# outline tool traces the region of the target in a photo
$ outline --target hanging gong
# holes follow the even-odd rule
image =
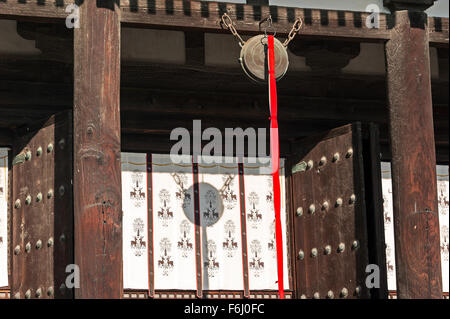
[[[241,50],[239,61],[245,73],[253,80],[257,82],[265,82],[266,66],[266,61],[265,44],[267,43],[267,39],[265,35],[259,35],[253,37],[246,41]],[[275,64],[275,74],[276,80],[280,79],[284,76],[288,69],[289,63],[287,49],[276,37],[274,40]]]

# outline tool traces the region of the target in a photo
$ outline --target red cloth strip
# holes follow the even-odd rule
[[[276,243],[277,255],[278,287],[280,299],[284,299],[283,264],[283,253],[282,232],[280,212],[281,208],[281,194],[279,174],[279,140],[277,114],[277,93],[276,89],[275,66],[274,37],[270,35],[268,37],[268,58],[269,80],[269,96],[271,115],[271,150],[272,168],[273,182],[274,200],[275,222]]]

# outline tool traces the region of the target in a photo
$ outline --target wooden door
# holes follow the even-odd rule
[[[368,251],[364,187],[364,174],[362,160],[361,128],[358,123],[337,128],[315,137],[309,138],[293,144],[294,153],[291,178],[292,192],[291,214],[294,220],[294,258],[297,298],[369,298],[369,292],[365,284],[366,275],[365,270],[368,263]]]
[[[73,219],[72,180],[72,124],[71,113],[62,113],[53,116],[32,128],[26,128],[27,133],[17,138],[13,149],[14,155],[12,164],[13,175],[12,198],[13,202],[12,227],[12,272],[11,297],[32,299],[37,298],[69,298],[73,296],[72,290],[66,287],[66,268],[69,264],[73,264]]]

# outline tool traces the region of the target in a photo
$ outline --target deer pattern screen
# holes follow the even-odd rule
[[[439,213],[440,234],[441,242],[441,256],[442,280],[443,292],[449,292],[449,202],[449,166],[437,165],[437,172],[438,205]],[[392,180],[390,163],[382,162],[382,177],[383,199],[386,248],[386,256],[388,279],[388,288],[391,292],[396,290],[395,254],[393,207],[392,196]]]
[[[8,220],[7,215],[8,174],[8,150],[4,148],[0,148],[0,287],[4,287],[8,286],[8,271],[7,267],[8,263],[8,253],[7,246],[8,248],[7,231],[7,224]]]
[[[194,209],[194,177],[191,157],[179,164],[172,163],[168,155],[152,154],[122,153],[123,234],[124,270],[124,289],[149,289],[149,279],[154,281],[154,288],[162,290],[196,290],[197,265],[196,254],[201,253],[202,290],[235,290],[240,291],[244,289],[243,245],[246,245],[249,287],[253,290],[277,290],[277,273],[273,201],[271,175],[259,173],[258,165],[243,161],[244,174],[240,177],[237,163],[228,164],[223,158],[223,164],[198,164],[198,188],[200,223],[199,231],[200,251],[196,252],[196,245]],[[285,287],[289,290],[287,259],[285,186],[283,161],[280,161],[280,178],[282,189],[282,215]],[[245,203],[245,224],[241,220],[242,203]],[[244,180],[244,189],[240,189],[240,178]],[[242,232],[246,233],[246,243],[242,238]],[[245,196],[245,200],[241,202],[241,196]],[[151,191],[149,195],[149,182]],[[150,253],[153,258],[148,258]]]

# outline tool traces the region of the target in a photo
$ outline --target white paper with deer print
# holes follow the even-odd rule
[[[437,165],[437,170],[438,205],[439,212],[440,236],[442,279],[443,292],[449,292],[449,207],[448,202],[449,192],[449,170],[448,166]],[[389,163],[381,162],[382,178],[384,218],[386,249],[386,253],[388,276],[388,288],[391,292],[396,290],[395,255],[394,222],[393,212],[392,189],[391,167]]]
[[[396,282],[395,259],[394,225],[393,208],[392,185],[390,166],[389,163],[381,162],[382,178],[383,202],[384,226],[385,232],[386,254],[388,290],[396,290]]]
[[[449,166],[437,165],[437,178],[438,198],[439,214],[441,249],[441,257],[442,279],[443,292],[449,292]]]
[[[202,255],[203,290],[243,290],[242,241],[241,236],[242,232],[241,227],[238,164],[226,164],[227,160],[222,164],[205,164],[199,163],[199,190],[201,223]]]
[[[179,164],[172,163],[169,155],[152,154],[152,176],[153,186],[152,191],[153,201],[153,233],[155,289],[173,289],[196,290],[195,231],[194,216],[193,178],[192,157],[187,155]]]
[[[249,286],[250,290],[277,290],[278,286],[277,255],[275,235],[275,216],[273,198],[273,180],[271,174],[262,174],[260,170],[260,164],[251,162],[247,158],[244,162],[244,182],[246,214],[247,240],[247,244],[249,276]],[[284,160],[280,158],[281,209],[281,216],[283,247],[283,260],[284,288],[289,289],[288,271],[287,262],[288,248],[286,234],[286,199],[284,169]]]
[[[130,153],[122,153],[122,199],[123,221],[123,283],[125,289],[148,289],[148,204],[147,171],[147,158],[146,154]]]
[[[8,150],[4,148],[0,148],[0,287],[8,286],[8,261],[7,263],[8,256],[7,249],[8,245],[7,234],[7,210],[8,178]]]

